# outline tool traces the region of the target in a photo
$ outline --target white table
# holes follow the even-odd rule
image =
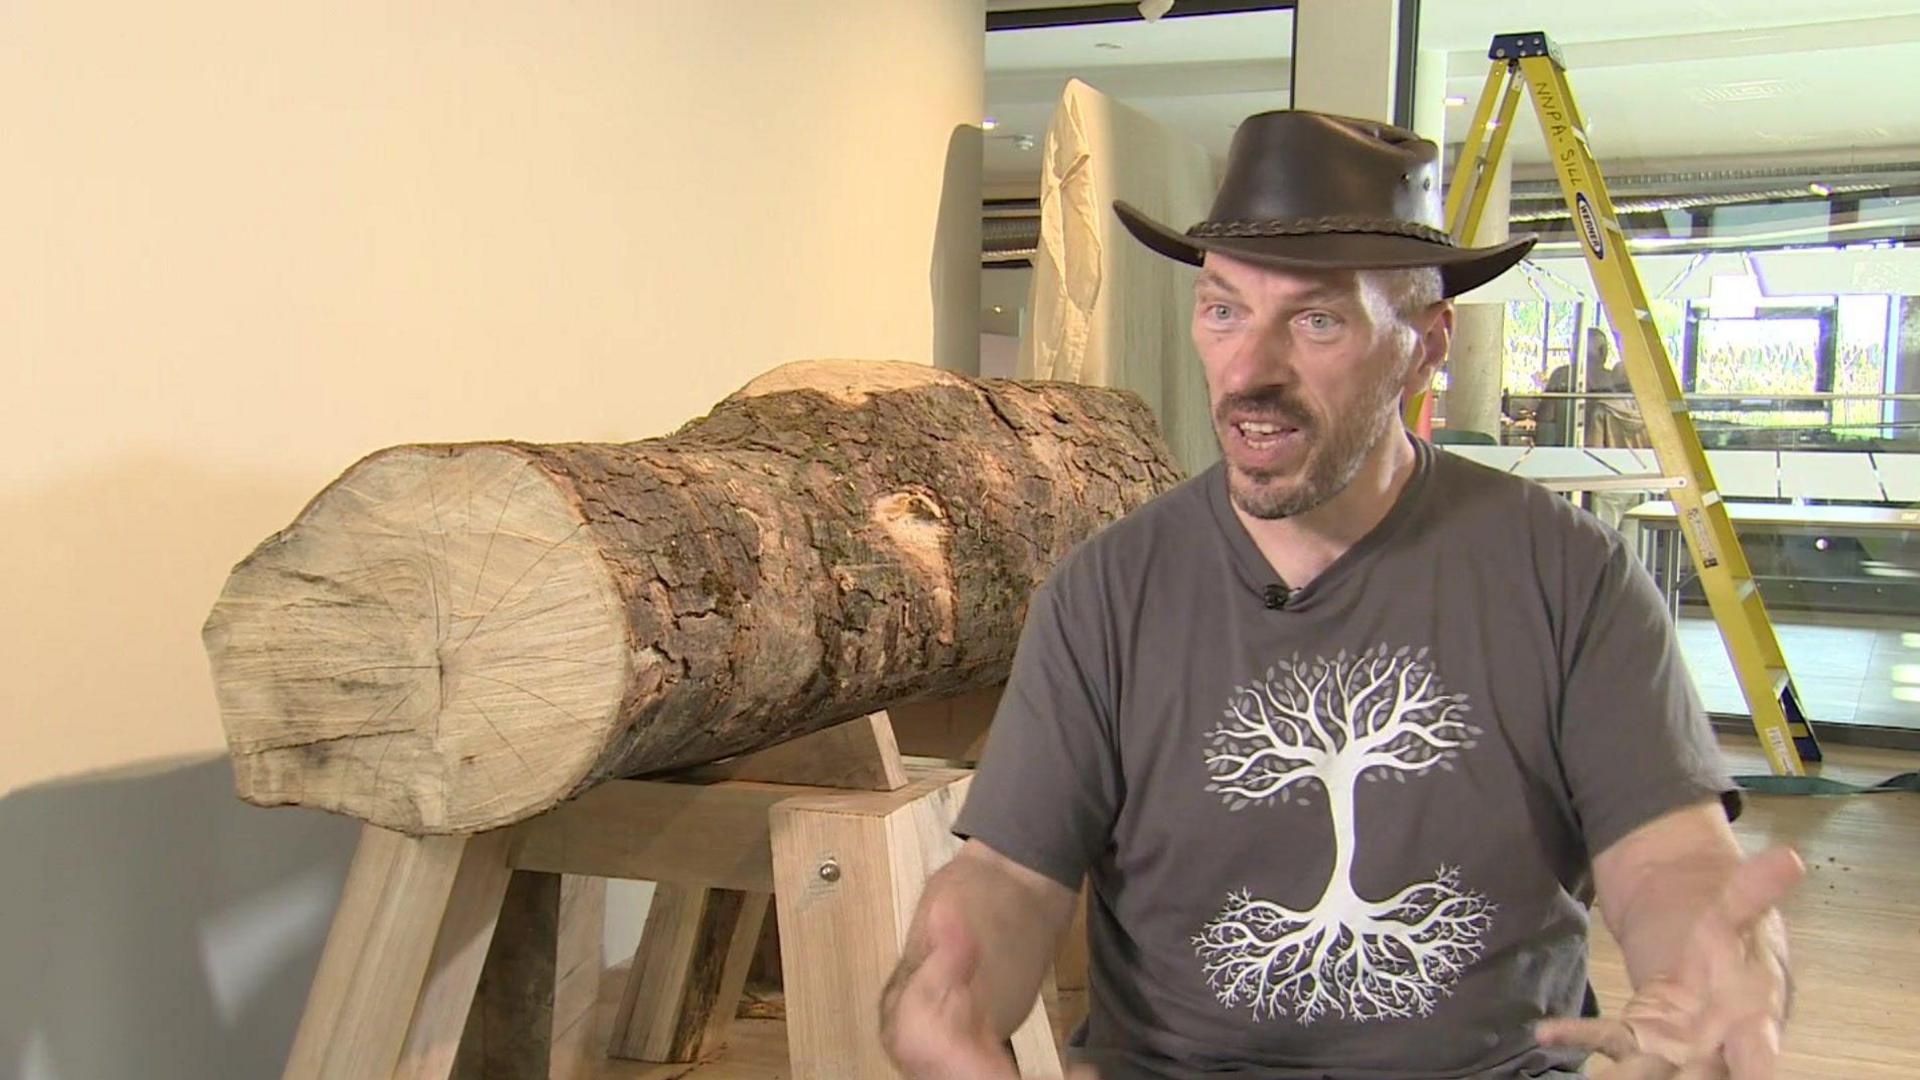
[[[1726,508],[1736,534],[1766,533],[1800,535],[1842,534],[1874,534],[1900,536],[1920,532],[1920,509],[1871,506],[1800,505],[1779,503],[1726,503]],[[1627,511],[1624,520],[1633,523],[1638,556],[1657,580],[1670,611],[1677,617],[1680,591],[1690,567],[1673,502],[1662,500],[1644,503]]]

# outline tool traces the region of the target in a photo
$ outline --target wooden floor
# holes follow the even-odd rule
[[[1805,711],[1817,724],[1828,727],[1854,724],[1920,730],[1920,637],[1909,617],[1773,612],[1775,631]],[[1708,712],[1744,716],[1749,710],[1717,625],[1703,613],[1682,615],[1676,626],[1688,670]]]
[[[1797,1014],[1788,1030],[1786,1063],[1779,1080],[1912,1080],[1920,1075],[1920,795],[1894,794],[1843,798],[1754,797],[1736,831],[1751,851],[1770,843],[1795,844],[1812,873],[1786,909],[1800,994]],[[728,1052],[704,1066],[653,1066],[608,1061],[596,1075],[599,1080],[784,1080],[788,1075],[782,1025],[775,1020],[740,1021]],[[1823,774],[1834,779],[1871,782],[1920,767],[1920,755],[1830,746]],[[1618,1009],[1628,986],[1617,948],[1600,928],[1593,946],[1593,976],[1606,1010]],[[1752,740],[1729,740],[1724,744],[1736,773],[1765,773],[1765,762]],[[1598,1065],[1595,1080],[1604,1080],[1604,1065]]]

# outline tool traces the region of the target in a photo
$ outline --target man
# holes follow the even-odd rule
[[[1630,399],[1596,398],[1586,401],[1584,445],[1596,447],[1643,447],[1647,445],[1636,405]],[[1597,395],[1632,391],[1624,369],[1608,366],[1610,342],[1606,331],[1597,326],[1585,328],[1585,392]],[[1571,445],[1573,398],[1540,399],[1536,417],[1535,446]],[[1556,365],[1545,381],[1544,390],[1549,393],[1567,393],[1578,389],[1571,382],[1571,364]]]
[[[1536,399],[1534,446],[1572,446],[1574,399],[1557,397]],[[1596,356],[1592,350],[1594,328],[1589,328],[1585,366],[1587,390],[1594,391],[1605,389],[1604,353]],[[1567,394],[1577,389],[1573,382],[1571,361],[1553,366],[1543,382],[1543,392],[1550,394]]]
[[[1589,401],[1586,444],[1594,447],[1643,448],[1650,446],[1636,400],[1630,398],[1610,397]],[[1596,326],[1587,328],[1586,338],[1589,361],[1588,390],[1593,393],[1631,394],[1633,388],[1624,366],[1609,366],[1608,360],[1611,350],[1611,339],[1604,329]]]
[[[1444,360],[1454,320],[1447,299],[1510,268],[1531,242],[1459,249],[1437,228],[1437,148],[1402,129],[1291,110],[1253,117],[1240,128],[1210,219],[1180,235],[1117,203],[1128,229],[1156,251],[1200,266],[1191,328],[1209,385],[1224,460],[1079,547],[1037,592],[989,744],[955,831],[969,840],[927,886],[902,962],[882,1002],[883,1036],[904,1074],[918,1078],[1011,1078],[1003,1041],[1029,1009],[1085,877],[1089,881],[1090,1015],[1073,1052],[1103,1078],[1573,1077],[1591,1049],[1628,1061],[1626,1077],[1770,1077],[1784,1006],[1784,953],[1774,904],[1801,872],[1791,851],[1744,860],[1726,824],[1730,791],[1657,593],[1618,537],[1544,489],[1436,452],[1401,428],[1400,405]],[[1625,952],[1637,996],[1618,1019],[1574,1019],[1586,999],[1587,905],[1594,894]]]

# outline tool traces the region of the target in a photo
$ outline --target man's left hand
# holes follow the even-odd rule
[[[1707,1080],[1771,1080],[1775,1076],[1783,1027],[1791,1001],[1783,924],[1775,908],[1804,877],[1804,865],[1791,848],[1774,848],[1739,863],[1717,898],[1696,921],[1671,969],[1639,987],[1618,1018],[1546,1020],[1537,1027],[1536,1036],[1543,1045],[1577,1046],[1606,1055],[1619,1065],[1606,1075],[1613,1080]]]

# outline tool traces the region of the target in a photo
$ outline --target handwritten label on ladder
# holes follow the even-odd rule
[[[1704,569],[1712,569],[1720,564],[1714,540],[1706,522],[1704,510],[1698,507],[1686,509],[1685,518],[1688,528],[1694,539],[1696,552]]]
[[[1783,769],[1789,775],[1801,775],[1802,771],[1797,765],[1797,755],[1789,748],[1784,730],[1777,726],[1767,726],[1764,730],[1773,754],[1774,760],[1781,763]]]

